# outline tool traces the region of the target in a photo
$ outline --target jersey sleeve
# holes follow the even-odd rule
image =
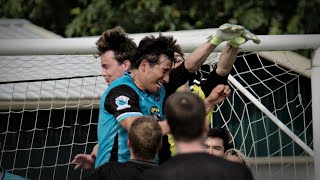
[[[217,64],[207,77],[206,80],[201,81],[201,85],[200,85],[203,92],[206,98],[211,92],[217,85],[222,84],[228,85],[228,79],[227,79],[229,74],[225,76],[221,76],[216,73],[216,72]]]
[[[185,67],[184,63],[182,63],[176,68],[172,69],[169,76],[169,83],[164,84],[164,85],[166,92],[166,97],[170,95],[175,92],[177,88],[178,88],[182,85],[186,83],[188,80],[193,79],[194,79],[195,75],[195,73],[190,73]]]
[[[108,113],[113,114],[116,118],[118,122],[120,122],[124,119],[128,117],[138,116],[142,116],[139,105],[139,97],[137,93],[130,87],[126,85],[121,85],[111,89],[106,97],[105,103],[104,105],[105,109]]]

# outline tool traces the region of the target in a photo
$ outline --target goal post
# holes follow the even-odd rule
[[[320,106],[320,96],[319,92],[320,88],[320,48],[318,45],[318,48],[314,50],[314,55],[312,59],[312,66],[311,70],[312,74],[311,82],[312,88],[312,96],[313,100],[312,105],[313,112],[312,110],[313,126],[313,139],[314,159],[315,179],[320,179],[320,171],[319,173],[320,165],[320,130],[319,132],[320,126],[320,110],[319,112]]]
[[[95,44],[97,37],[86,38],[74,38],[52,39],[1,39],[0,42],[1,47],[0,51],[0,55],[60,55],[62,54],[75,55],[93,54],[97,52]],[[242,45],[240,51],[244,51],[249,52],[286,50],[315,49],[319,48],[319,35],[310,35],[259,35],[259,39],[261,39],[261,43],[257,45],[252,42],[248,42]],[[172,35],[177,39],[177,43],[180,44],[184,52],[191,52],[198,47],[211,35],[215,33],[216,29],[208,29],[204,31],[196,31],[198,30],[188,31],[164,32],[163,35]],[[138,34],[131,34],[129,37],[133,38],[137,44],[145,35],[154,35],[156,36],[160,33],[142,33]],[[224,42],[213,51],[217,52],[221,52],[223,48]]]
[[[11,172],[34,179],[44,179],[48,177],[52,179],[76,179],[83,178],[87,172],[83,171],[74,171],[70,162],[76,153],[89,153],[96,142],[96,131],[99,102],[101,95],[107,86],[100,76],[100,69],[99,60],[91,56],[97,52],[95,42],[99,37],[88,37],[84,38],[0,40],[0,141],[2,145],[0,156],[0,165],[5,167]],[[320,34],[312,35],[258,35],[262,42],[258,45],[248,42],[242,46],[231,74],[228,79],[232,90],[232,95],[215,110],[216,122],[219,126],[225,127],[230,131],[233,144],[248,156],[254,174],[267,179],[288,175],[288,168],[294,168],[293,179],[320,179],[320,145],[320,110],[320,67]],[[173,35],[186,53],[191,52],[205,41],[209,35],[214,34],[217,29],[205,29],[188,31],[164,32],[163,35]],[[302,68],[300,63],[290,61],[289,50],[312,49],[315,53],[308,66],[309,59],[304,61],[308,64]],[[282,62],[272,58],[269,63],[265,61],[268,55],[262,55],[261,51],[282,51],[285,56],[281,58]],[[152,34],[156,36],[160,33],[141,33],[128,35],[137,43],[146,35]],[[221,52],[224,43],[216,48],[215,52]],[[206,69],[200,72],[208,73]],[[211,61],[209,56],[209,65]]]
[[[307,145],[284,124],[274,115],[258,100],[248,91],[232,76],[230,76],[229,75],[228,80],[251,101],[265,114],[283,131],[291,138],[301,147],[311,156],[313,157],[314,155],[314,153],[312,149]]]

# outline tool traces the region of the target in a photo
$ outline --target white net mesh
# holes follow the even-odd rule
[[[223,104],[218,107],[214,116],[213,125],[220,127],[225,127],[230,133],[235,148],[240,149],[250,160],[250,164],[256,179],[277,179],[284,177],[294,179],[313,179],[313,164],[308,153],[298,145],[266,115],[229,81],[233,93]],[[287,57],[293,53],[287,52],[271,52],[274,58],[278,53],[278,59],[269,61],[263,58],[259,54],[266,55],[263,53],[244,53],[238,57],[231,73],[234,78],[252,95],[264,106],[282,123],[292,132],[302,140],[308,148],[312,148],[312,122],[311,91],[311,81],[308,77],[310,65],[310,61],[305,63],[295,64],[293,60]],[[289,69],[284,67],[292,67]],[[208,74],[206,72],[201,74]]]
[[[98,112],[99,99],[101,95],[107,87],[104,79],[99,76],[100,72],[100,65],[99,61],[91,56],[22,56],[18,57],[1,57],[0,89],[1,107],[0,115],[1,121],[0,139],[3,146],[2,153],[0,159],[2,167],[10,172],[33,179],[80,179],[82,171],[73,171],[73,166],[70,166],[69,162],[76,154],[91,151],[96,142],[96,128]]]
[[[32,179],[80,179],[85,177],[86,171],[75,171],[70,163],[75,155],[79,153],[89,153],[92,149],[96,142],[96,134],[99,99],[107,86],[100,76],[100,68],[99,61],[91,56],[71,56],[20,56],[0,57],[0,100],[0,141],[2,145],[0,160],[1,166],[10,172]],[[313,167],[308,154],[277,126],[241,92],[230,83],[232,94],[224,103],[217,108],[214,117],[213,125],[228,128],[232,137],[232,141],[236,148],[241,150],[250,160],[250,166],[256,179],[277,179],[281,177],[289,177],[293,179],[313,179]],[[261,54],[251,53],[245,53],[238,56],[234,67],[231,73],[234,77],[241,84],[309,147],[312,147],[311,90],[311,83],[309,78],[304,76],[309,71],[296,64],[292,63],[291,58],[281,58],[276,61],[266,61]],[[202,78],[211,70],[210,66],[202,66]],[[283,52],[284,57],[288,57],[286,52]],[[292,67],[300,68],[299,72]]]

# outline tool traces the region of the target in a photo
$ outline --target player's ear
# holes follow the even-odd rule
[[[124,66],[126,70],[132,69],[131,68],[131,64],[130,60],[125,60],[123,63]]]
[[[149,63],[147,59],[143,59],[141,62],[140,66],[143,72],[144,70],[145,72],[145,68],[149,65]]]

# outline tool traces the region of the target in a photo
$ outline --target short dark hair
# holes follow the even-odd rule
[[[139,65],[141,64],[142,60],[146,59],[152,65],[159,63],[159,59],[161,55],[166,55],[170,61],[175,62],[174,53],[175,52],[180,53],[178,54],[183,54],[179,45],[176,44],[176,40],[171,36],[164,36],[161,34],[156,38],[152,35],[144,37],[140,42],[135,55],[134,56],[134,62],[136,63],[132,63],[132,68],[138,69]]]
[[[207,136],[209,137],[207,138],[219,138],[223,140],[224,150],[225,151],[229,149],[232,145],[229,144],[230,138],[228,131],[226,129],[217,127],[215,127],[210,129]]]
[[[132,149],[133,153],[135,156],[145,160],[154,159],[161,147],[162,137],[162,130],[156,119],[150,116],[142,116],[134,120],[129,129],[128,134],[128,138],[130,142]]]
[[[205,125],[206,112],[204,103],[202,99],[196,95],[190,92],[178,92],[169,96],[165,103],[164,110],[166,118],[170,127],[171,133],[176,141],[184,141],[186,142],[194,140],[203,136]]]
[[[137,48],[137,46],[133,40],[133,39],[128,37],[123,28],[119,26],[115,27],[115,28],[104,31],[102,34],[96,42],[96,46],[98,50],[97,58],[98,57],[99,57],[105,53],[106,52],[111,50],[114,51],[115,55],[115,59],[117,60],[119,64],[122,64],[125,60],[129,60],[132,61],[132,60]]]

